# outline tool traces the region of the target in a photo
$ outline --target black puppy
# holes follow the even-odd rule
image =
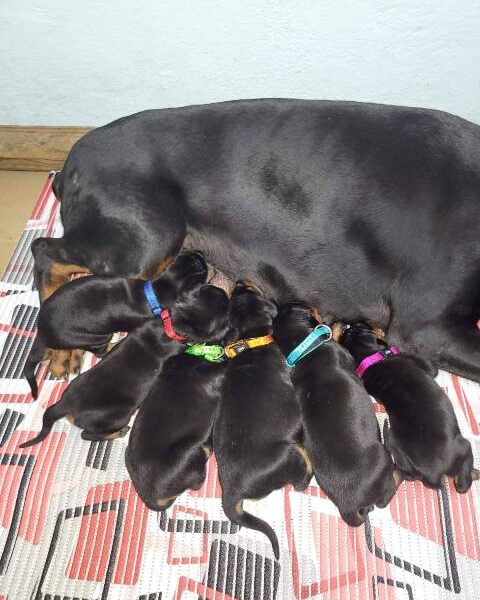
[[[163,510],[172,504],[177,496],[187,489],[199,489],[205,477],[205,466],[211,452],[211,438],[214,419],[218,404],[221,382],[226,365],[221,356],[218,362],[210,362],[199,356],[188,354],[193,348],[188,348],[186,352],[182,350],[165,362],[161,374],[145,399],[135,419],[130,435],[125,457],[126,466],[137,492],[146,505],[153,510]],[[229,301],[223,289],[215,288],[218,298],[212,299],[215,303],[215,310],[211,310],[209,314],[211,321],[209,335],[204,338],[206,344],[221,344],[225,342]],[[223,350],[221,346],[216,346],[220,354]]]
[[[442,475],[453,476],[456,490],[463,493],[471,487],[473,458],[470,443],[461,435],[452,405],[448,397],[434,380],[435,370],[429,363],[416,356],[402,354],[396,355],[396,348],[389,349],[387,344],[366,324],[358,323],[344,328],[341,342],[352,354],[358,366],[357,371],[362,376],[366,391],[384,405],[390,421],[390,430],[386,424],[384,431],[385,443],[404,477],[410,479],[421,479],[427,487],[440,488]]]
[[[262,520],[244,511],[242,505],[244,500],[261,498],[289,483],[293,484],[297,489],[305,489],[311,477],[311,467],[305,452],[301,445],[301,419],[300,410],[282,353],[272,339],[272,320],[276,313],[274,305],[265,298],[260,290],[248,284],[239,282],[234,289],[230,303],[229,318],[230,325],[238,331],[242,340],[226,346],[227,355],[232,358],[226,369],[218,414],[214,426],[213,445],[218,465],[219,477],[223,492],[223,509],[228,518],[234,523],[261,531],[270,539],[276,559],[279,557],[279,545],[277,537],[272,527]]]
[[[373,410],[372,403],[355,371],[355,366],[352,356],[336,342],[329,340],[307,353],[316,344],[314,332],[305,345],[305,355],[299,353],[295,356],[291,354],[314,330],[318,323],[308,306],[301,304],[290,304],[282,306],[274,322],[274,339],[293,366],[291,370],[292,381],[301,404],[304,435],[304,445],[310,459],[317,482],[335,504],[346,523],[352,526],[358,526],[363,523],[373,506],[385,507],[395,493],[398,483],[395,479],[392,459],[381,442],[379,426]]]
[[[113,439],[124,435],[128,430],[128,422],[149,391],[160,371],[164,361],[178,351],[180,338],[194,343],[212,338],[212,328],[217,326],[216,319],[211,316],[224,311],[224,297],[215,286],[197,284],[183,292],[172,308],[172,320],[174,324],[151,319],[131,333],[122,341],[96,366],[73,380],[58,403],[45,410],[42,429],[36,437],[24,443],[21,447],[31,446],[45,439],[55,422],[64,416],[83,430],[81,438],[89,440]]]
[[[152,310],[145,293],[145,282],[137,279],[116,278],[92,276],[75,280],[61,287],[43,303],[39,312],[37,336],[25,365],[24,374],[31,387],[33,397],[36,398],[38,393],[34,372],[38,363],[49,358],[49,349],[77,349],[88,350],[99,356],[105,355],[112,333],[121,331],[128,332],[152,318]],[[170,307],[185,288],[195,283],[205,283],[208,273],[208,267],[202,255],[197,252],[184,252],[177,257],[159,277],[151,282],[151,287],[161,307]]]

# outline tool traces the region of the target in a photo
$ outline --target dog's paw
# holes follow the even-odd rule
[[[67,379],[71,375],[77,375],[80,371],[82,365],[84,352],[83,350],[55,350],[49,349],[47,355],[49,362],[48,370],[53,377]]]

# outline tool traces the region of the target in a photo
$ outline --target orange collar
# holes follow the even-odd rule
[[[258,337],[239,340],[226,345],[224,349],[226,356],[230,358],[235,358],[239,354],[244,351],[248,349],[262,346],[270,344],[274,342],[272,335],[267,335]]]

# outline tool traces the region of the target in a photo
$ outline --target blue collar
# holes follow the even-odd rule
[[[155,317],[159,317],[161,313],[162,308],[155,293],[153,289],[153,285],[151,280],[146,280],[144,286],[144,291],[145,297],[150,307],[152,313]]]
[[[292,350],[286,359],[288,366],[292,367],[296,365],[297,362],[332,338],[332,332],[329,326],[323,325],[318,325],[313,331],[309,333],[305,339]]]

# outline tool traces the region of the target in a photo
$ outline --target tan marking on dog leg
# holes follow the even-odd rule
[[[65,414],[65,419],[71,423],[73,425],[75,425],[75,419],[73,415],[69,414],[67,414],[66,416]]]
[[[58,378],[66,378],[71,374],[75,375],[80,371],[83,359],[84,351],[82,350],[57,350],[49,349],[47,352],[47,356],[50,362],[49,366],[49,370],[53,377]]]
[[[312,463],[304,447],[300,446],[301,445],[296,445],[296,449],[299,453],[305,463],[307,475],[311,475],[313,471]]]
[[[157,504],[159,508],[162,508],[167,505],[173,500],[175,500],[177,496],[173,496],[166,498],[157,500]]]
[[[238,515],[242,515],[244,513],[243,506],[243,500],[239,500],[235,505],[235,511]]]
[[[323,324],[323,319],[321,315],[316,307],[311,307],[310,310],[310,312],[312,316],[316,321],[319,324]]]
[[[125,436],[129,430],[131,428],[128,426],[126,426],[121,429],[115,432],[109,434],[105,436],[105,440],[114,440]]]
[[[397,486],[397,489],[404,479],[401,473],[396,468],[393,472],[393,478],[395,482],[396,488]]]
[[[49,350],[49,355],[50,361],[49,370],[53,377],[58,378],[63,378],[68,373],[70,365],[70,358],[71,352],[68,350]]]
[[[331,328],[332,332],[332,339],[336,342],[338,343],[342,335],[343,331],[343,324],[339,322],[335,322],[337,323],[332,324]]]
[[[153,270],[153,271],[147,274],[138,274],[131,277],[134,279],[146,280],[155,279],[159,277],[166,269],[176,256],[177,255],[167,255]]]

